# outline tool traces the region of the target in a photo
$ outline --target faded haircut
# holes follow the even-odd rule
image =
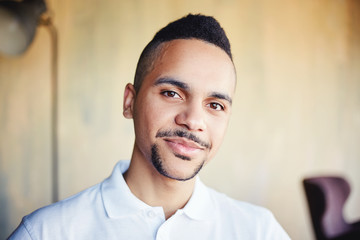
[[[232,56],[230,44],[225,32],[216,19],[210,16],[206,16],[198,14],[196,15],[189,14],[189,15],[170,23],[165,27],[158,31],[152,40],[147,45],[141,53],[136,69],[134,81],[134,87],[137,93],[141,86],[143,80],[148,73],[151,72],[158,57],[161,53],[163,43],[178,39],[198,39],[215,45],[222,49],[230,58],[232,61]]]

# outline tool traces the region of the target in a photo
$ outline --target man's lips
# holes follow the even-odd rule
[[[186,156],[198,153],[198,152],[203,150],[206,149],[202,146],[193,141],[188,140],[184,138],[180,138],[176,137],[177,138],[164,138],[165,141],[168,145],[175,153]]]

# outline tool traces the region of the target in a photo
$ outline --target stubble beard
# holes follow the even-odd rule
[[[184,177],[175,176],[171,174],[165,169],[163,165],[163,161],[160,156],[157,145],[155,143],[151,148],[151,160],[153,165],[158,172],[162,175],[171,179],[179,181],[186,181],[191,179],[195,177],[200,171],[204,165],[205,161],[205,159],[196,167],[191,175]],[[191,159],[185,156],[183,156],[175,155],[175,157],[179,158],[184,161],[191,161]]]

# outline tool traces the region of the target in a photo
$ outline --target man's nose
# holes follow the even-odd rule
[[[195,103],[190,103],[186,105],[185,105],[181,112],[176,116],[175,120],[176,124],[187,128],[187,130],[192,131],[202,131],[206,130],[205,115],[205,111],[204,106],[201,105],[203,104]]]

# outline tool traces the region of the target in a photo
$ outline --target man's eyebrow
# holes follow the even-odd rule
[[[185,90],[188,90],[189,88],[189,86],[185,83],[175,79],[166,77],[162,77],[164,78],[159,78],[154,84],[155,86],[163,84],[168,84],[181,88]]]
[[[162,77],[155,81],[154,85],[156,86],[159,85],[164,84],[168,84],[181,88],[185,90],[189,90],[190,88],[187,84],[183,82],[172,78],[166,77]],[[208,96],[215,98],[224,100],[228,101],[232,106],[232,98],[228,95],[223,93],[217,92],[213,92]]]
[[[229,105],[232,105],[232,99],[229,95],[217,92],[214,92],[210,94],[210,98],[211,97],[219,99],[222,99],[227,101],[231,104]]]

